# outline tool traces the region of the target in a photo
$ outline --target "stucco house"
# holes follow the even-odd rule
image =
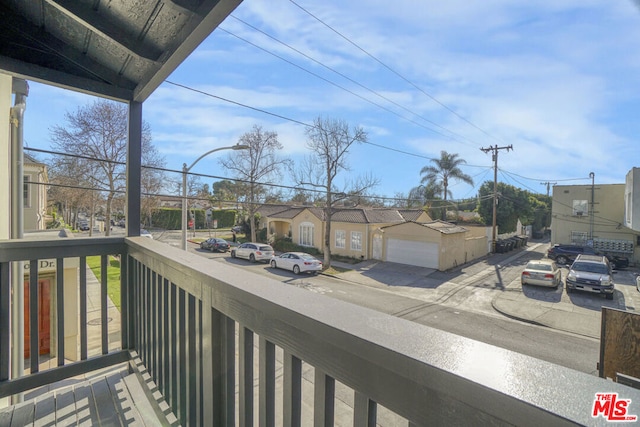
[[[362,259],[370,259],[373,253],[372,242],[372,232],[380,227],[408,221],[428,222],[432,220],[423,210],[403,210],[387,208],[337,208],[332,216],[331,227],[331,250],[333,254]],[[323,243],[325,227],[325,215],[322,208],[314,207],[277,205],[263,205],[257,210],[261,218],[259,227],[267,229],[269,238],[290,237],[292,241],[302,246],[313,247],[323,251]]]
[[[467,228],[443,221],[433,221],[425,211],[417,209],[370,208],[338,208],[332,216],[331,227],[331,250],[333,254],[365,260],[372,259],[401,263],[445,270],[486,255],[487,251],[487,238],[484,229],[479,233]],[[316,207],[277,205],[263,205],[257,210],[261,217],[259,228],[266,228],[269,238],[290,237],[294,243],[322,251],[325,228],[325,217],[323,209]]]
[[[486,233],[475,233],[473,229],[440,220],[421,223],[414,221],[410,221],[383,227],[375,231],[373,235],[374,246],[376,250],[376,259],[436,269],[442,271],[457,267],[470,261],[487,255],[487,238]]]

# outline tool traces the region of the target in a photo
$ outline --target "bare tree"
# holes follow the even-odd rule
[[[284,147],[278,140],[277,132],[264,131],[261,126],[254,125],[251,131],[244,134],[239,138],[238,144],[247,146],[247,149],[233,151],[226,157],[219,160],[221,166],[231,171],[237,179],[244,181],[248,183],[246,199],[246,209],[251,223],[251,241],[257,241],[254,217],[260,202],[264,200],[267,193],[263,184],[272,184],[274,179],[281,175],[280,171],[289,164],[289,160],[279,157],[276,152]]]
[[[100,189],[105,193],[106,215],[107,222],[111,219],[112,203],[117,194],[125,189],[126,177],[126,169],[124,165],[126,159],[128,135],[128,117],[126,105],[104,100],[99,100],[87,106],[79,108],[74,114],[65,113],[66,126],[55,126],[51,129],[52,147],[71,154],[79,154],[83,157],[66,157],[58,161],[72,165],[76,173],[82,173],[84,183],[89,181],[91,187]],[[164,167],[164,162],[151,142],[151,134],[149,125],[143,122],[142,137],[142,164],[147,166]],[[144,168],[142,182],[151,187],[141,189],[148,193],[158,192],[158,188],[153,188],[161,179],[162,172],[156,169]],[[110,235],[110,227],[106,227],[106,236]],[[156,178],[151,179],[149,174]]]
[[[350,170],[347,161],[349,150],[354,144],[367,142],[367,136],[365,131],[359,127],[350,128],[345,121],[337,119],[319,117],[314,120],[314,126],[307,129],[307,147],[314,153],[305,159],[294,173],[295,179],[299,185],[321,189],[324,194],[324,201],[323,205],[325,225],[324,246],[324,266],[328,269],[331,265],[331,220],[337,204],[346,199],[357,199],[357,196],[365,196],[367,191],[378,184],[377,179],[371,175],[358,177],[351,181],[347,181],[341,189],[337,187],[336,179],[339,174]]]

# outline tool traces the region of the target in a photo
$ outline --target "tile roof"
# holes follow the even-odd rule
[[[424,211],[420,209],[401,209],[403,210],[398,210],[399,214],[403,217],[405,221],[415,221],[426,211]]]
[[[424,212],[421,210],[401,210],[390,208],[377,208],[373,209],[359,208],[336,208],[332,216],[332,222],[338,222],[368,224],[377,224],[400,223],[410,220],[417,219]],[[307,207],[303,206],[273,205],[263,205],[257,211],[262,215],[270,218],[291,219],[306,209],[323,222],[325,217],[323,208],[312,206]]]
[[[288,210],[292,208],[291,206],[287,205],[262,205],[255,211],[262,216],[271,217],[275,215]]]

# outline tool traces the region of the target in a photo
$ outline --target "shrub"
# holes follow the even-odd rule
[[[290,238],[278,238],[272,245],[275,250],[281,252],[305,252],[315,256],[322,255],[322,253],[317,249],[313,247],[307,247],[301,246],[292,242]]]

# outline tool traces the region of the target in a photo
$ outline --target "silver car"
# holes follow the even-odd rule
[[[521,285],[534,285],[558,288],[562,280],[561,271],[553,260],[545,259],[529,261],[525,268],[521,274]]]
[[[252,262],[260,261],[269,262],[274,254],[273,248],[267,244],[250,242],[246,242],[232,249],[230,254],[232,258],[242,258],[247,259]]]

